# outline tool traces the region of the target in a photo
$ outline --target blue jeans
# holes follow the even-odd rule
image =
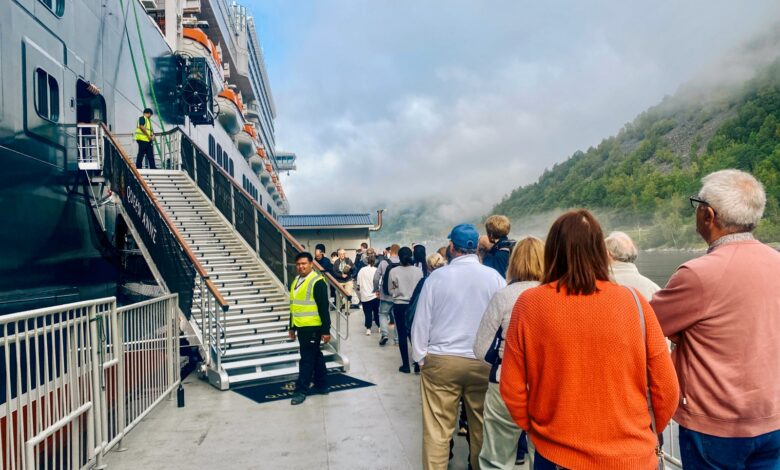
[[[780,470],[780,430],[749,438],[725,438],[713,436],[690,430],[680,426],[679,431],[679,441],[683,467],[693,469],[732,470],[750,469],[763,470]]]
[[[563,467],[559,466],[543,457],[537,450],[535,453],[533,465],[533,470],[567,470]]]

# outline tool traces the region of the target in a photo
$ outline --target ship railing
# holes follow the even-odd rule
[[[159,145],[153,145],[153,150],[156,168],[161,169],[181,169],[180,154],[180,145],[179,140],[181,133],[177,127],[162,133],[155,134],[155,138],[159,141]],[[125,154],[133,157],[133,163],[138,151],[137,144],[134,139],[134,133],[113,133],[116,142],[121,147]]]
[[[182,133],[180,139],[182,168],[230,223],[236,231],[276,277],[287,289],[296,274],[295,257],[304,250],[303,246],[285,229],[247,192],[240,186],[215,162],[187,136]],[[332,324],[333,333],[332,346],[339,352],[342,340],[347,340],[349,336],[349,323],[350,297],[340,283],[329,273],[323,271],[321,266],[315,263],[315,269],[321,273],[335,294],[331,304],[331,310],[335,315],[335,320]]]
[[[80,302],[0,316],[0,462],[0,468],[17,470],[45,468],[77,468],[100,467],[105,453],[115,446],[121,447],[122,438],[166,397],[170,397],[180,382],[178,363],[178,318],[176,294],[172,294],[117,309],[115,297]]]
[[[103,139],[102,128],[100,124],[86,123],[79,123],[77,126],[77,136],[78,166],[80,170],[101,170],[103,163],[103,150],[102,141]]]
[[[195,333],[203,348],[204,364],[211,367],[214,361],[219,365],[226,346],[226,336],[224,330],[226,312],[229,306],[209,277],[208,273],[200,263],[170,218],[157,200],[152,191],[116,138],[103,126],[106,163],[104,172],[113,192],[121,201],[120,210],[130,226],[135,228],[134,234],[144,255],[159,275],[158,281],[165,290],[177,293],[180,311],[187,319],[191,318],[193,302],[201,302],[200,314],[205,321],[201,325],[213,325],[208,334],[196,328]],[[177,135],[171,142],[179,142],[181,134]]]

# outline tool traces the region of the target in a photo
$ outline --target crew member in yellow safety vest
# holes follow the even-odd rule
[[[152,129],[152,124],[151,117],[153,113],[152,109],[146,108],[143,112],[143,116],[140,117],[134,135],[134,139],[138,145],[138,152],[136,162],[136,168],[142,168],[143,158],[146,157],[150,169],[156,169],[152,143],[155,139]]]
[[[330,341],[330,319],[327,283],[321,275],[313,270],[313,256],[307,252],[301,252],[296,257],[296,269],[298,274],[290,285],[290,324],[289,335],[291,340],[295,340],[297,335],[300,346],[299,374],[291,404],[296,405],[303,403],[309,394],[328,394],[327,375],[325,361],[319,345]],[[308,388],[313,381],[313,388]]]

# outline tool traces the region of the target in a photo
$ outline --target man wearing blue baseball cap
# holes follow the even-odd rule
[[[488,385],[490,366],[475,357],[473,351],[476,333],[483,315],[493,295],[506,285],[504,279],[493,269],[482,265],[476,255],[479,235],[473,224],[460,224],[453,228],[449,236],[448,256],[451,260],[450,264],[431,273],[421,291],[412,328],[413,359],[421,365],[421,391],[423,418],[423,468],[428,469],[447,468],[450,441],[458,416],[460,399],[464,400],[470,431],[470,461],[473,468],[478,469],[478,459],[483,439],[483,404]]]

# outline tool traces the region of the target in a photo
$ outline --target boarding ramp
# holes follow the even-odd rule
[[[180,130],[168,140],[179,146],[170,150],[168,170],[137,170],[120,142],[102,125],[103,138],[104,178],[108,181],[126,221],[159,284],[167,291],[178,293],[180,312],[191,327],[188,335],[200,348],[204,360],[202,371],[213,385],[222,390],[247,382],[281,380],[296,374],[300,358],[298,342],[289,340],[289,300],[287,286],[294,276],[296,255],[304,249],[293,237]],[[333,288],[336,297],[331,301],[332,341],[322,347],[329,370],[347,370],[350,362],[340,353],[341,342],[349,337],[347,294],[331,275],[325,274],[326,280]]]
[[[114,297],[81,302],[0,316],[0,468],[11,470],[101,468],[103,456],[111,447],[122,448],[122,439],[161,401],[171,396],[180,383],[179,364],[179,334],[177,296],[173,294],[119,308]]]

